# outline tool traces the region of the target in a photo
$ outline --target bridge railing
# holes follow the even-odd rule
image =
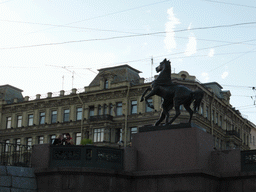
[[[83,146],[59,146],[51,145],[50,148],[50,167],[82,167],[99,168],[119,170],[123,170],[123,149],[118,149],[107,147],[99,147],[91,145]]]
[[[245,172],[254,171],[256,171],[256,150],[249,150],[247,151],[241,151],[241,170]]]
[[[30,145],[26,145],[16,144],[10,143],[0,142],[0,161],[1,165],[20,166],[27,167],[31,167],[31,156],[32,148]]]

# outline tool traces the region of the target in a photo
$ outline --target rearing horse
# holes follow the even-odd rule
[[[154,106],[150,104],[147,100],[153,95],[157,95],[163,98],[162,107],[162,111],[160,117],[155,124],[157,127],[166,117],[166,124],[172,124],[176,118],[180,115],[180,105],[183,105],[185,109],[190,113],[189,123],[190,123],[194,112],[195,112],[199,109],[202,98],[203,98],[204,92],[200,90],[193,91],[186,87],[182,85],[173,84],[171,80],[171,70],[170,61],[164,59],[156,69],[156,71],[160,73],[156,80],[152,82],[151,87],[147,88],[144,92],[141,98],[141,102],[143,101],[145,96],[145,101],[149,108],[154,109]],[[174,106],[176,113],[174,117],[169,121],[169,112]],[[190,108],[190,104],[194,101],[194,111]],[[152,91],[148,95],[144,95],[149,91]]]

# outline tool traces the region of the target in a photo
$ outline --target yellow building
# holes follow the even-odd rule
[[[38,94],[35,99],[31,100],[27,96],[23,98],[21,94],[22,90],[9,85],[0,86],[0,140],[9,143],[26,144],[28,145],[52,142],[59,134],[66,133],[70,133],[75,143],[80,144],[81,138],[91,138],[96,145],[106,145],[116,147],[120,144],[125,146],[129,145],[133,134],[137,132],[139,128],[145,125],[152,125],[159,118],[161,110],[161,98],[155,95],[148,101],[153,103],[155,109],[148,108],[144,102],[140,102],[140,98],[144,90],[152,83],[139,76],[139,71],[127,65],[100,69],[99,72],[92,82],[80,92],[75,89],[68,93],[62,90],[56,96],[49,92],[45,98]],[[231,94],[229,91],[223,91],[221,85],[215,82],[203,84],[197,81],[195,77],[190,75],[184,70],[177,74],[172,74],[173,83],[181,84],[186,86],[193,90],[202,89],[205,93],[199,113],[194,114],[192,122],[202,129],[214,136],[215,148],[220,149],[240,148],[243,150],[248,150],[250,144],[251,132],[255,132],[255,125],[242,117],[240,113],[231,106],[229,102]],[[183,123],[188,121],[188,113],[182,108],[182,113],[174,123]],[[171,118],[174,114],[174,110],[170,110]]]

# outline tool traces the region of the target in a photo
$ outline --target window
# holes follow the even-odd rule
[[[255,147],[255,136],[253,136],[253,144]]]
[[[38,144],[43,144],[44,142],[44,137],[43,136],[39,136],[38,139]]]
[[[76,145],[80,145],[81,143],[81,133],[76,133],[76,138],[75,143]]]
[[[57,111],[52,111],[51,116],[51,123],[57,123]]]
[[[116,102],[116,114],[117,116],[121,116],[122,114],[122,102],[118,102],[117,104]]]
[[[20,139],[16,139],[15,141],[16,147],[16,151],[19,151],[20,149],[21,140]]]
[[[200,112],[203,116],[204,114],[204,104],[202,102],[200,109]]]
[[[33,114],[29,114],[28,117],[28,126],[32,126],[33,124]]]
[[[53,143],[56,138],[56,135],[54,134],[55,135],[50,135],[50,144],[54,144]]]
[[[131,114],[137,114],[137,101],[135,100],[133,101],[131,101]]]
[[[206,118],[209,119],[209,110],[207,106],[206,109]]]
[[[222,116],[220,116],[220,127],[222,127]]]
[[[116,137],[115,142],[122,141],[122,129],[120,128],[121,129],[116,129]]]
[[[7,117],[6,120],[6,128],[9,129],[11,128],[11,117]]]
[[[18,115],[20,116],[17,116],[17,127],[22,127],[22,116]]]
[[[39,125],[45,124],[45,112],[40,112],[39,124],[41,124]]]
[[[76,113],[76,120],[81,120],[82,118],[82,108],[77,108]]]
[[[107,113],[107,109],[108,109],[106,104],[104,104],[103,109],[103,115],[106,115]]]
[[[32,145],[32,138],[30,136],[28,139],[27,137],[26,145],[28,145],[28,150],[30,150]]]
[[[132,129],[131,127],[130,134],[130,140],[132,140],[132,138],[133,134],[137,133],[138,129],[137,131],[137,127],[133,127]]]
[[[214,123],[214,110],[212,110],[212,120]]]
[[[109,85],[108,80],[105,80],[104,84],[104,88],[107,89],[109,88]]]
[[[68,122],[69,120],[69,114],[70,110],[69,109],[65,109],[64,112],[63,122]]]
[[[148,107],[147,103],[146,106],[146,112],[152,112],[154,110],[152,108]],[[153,100],[151,99],[149,99],[147,100],[150,105],[153,105]]]
[[[218,124],[218,113],[216,113],[216,124]]]
[[[5,152],[8,152],[9,150],[10,144],[10,140],[5,140]]]
[[[90,106],[89,109],[89,117],[95,116],[94,115],[94,106]]]
[[[102,115],[102,108],[100,104],[98,107],[98,115]]]
[[[113,106],[111,102],[109,105],[109,115],[113,115]]]
[[[98,129],[94,129],[94,142],[103,142],[104,138],[104,128],[100,128]]]

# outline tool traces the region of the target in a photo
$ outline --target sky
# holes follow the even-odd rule
[[[237,0],[149,0],[145,1],[131,0],[99,0],[95,1],[89,0],[0,0],[0,64],[1,70],[0,85],[9,84],[23,90],[23,96],[30,96],[30,99],[34,99],[36,94],[44,96],[49,92],[56,94],[61,90],[69,91],[73,88],[80,90],[89,84],[98,73],[98,69],[127,64],[141,71],[140,77],[147,78],[156,75],[155,68],[165,57],[171,61],[172,72],[186,71],[197,78],[201,83],[218,82],[226,90],[230,90],[232,95],[230,102],[232,106],[239,110],[244,117],[256,124],[256,79],[255,75],[256,67],[256,0],[241,1]]]

